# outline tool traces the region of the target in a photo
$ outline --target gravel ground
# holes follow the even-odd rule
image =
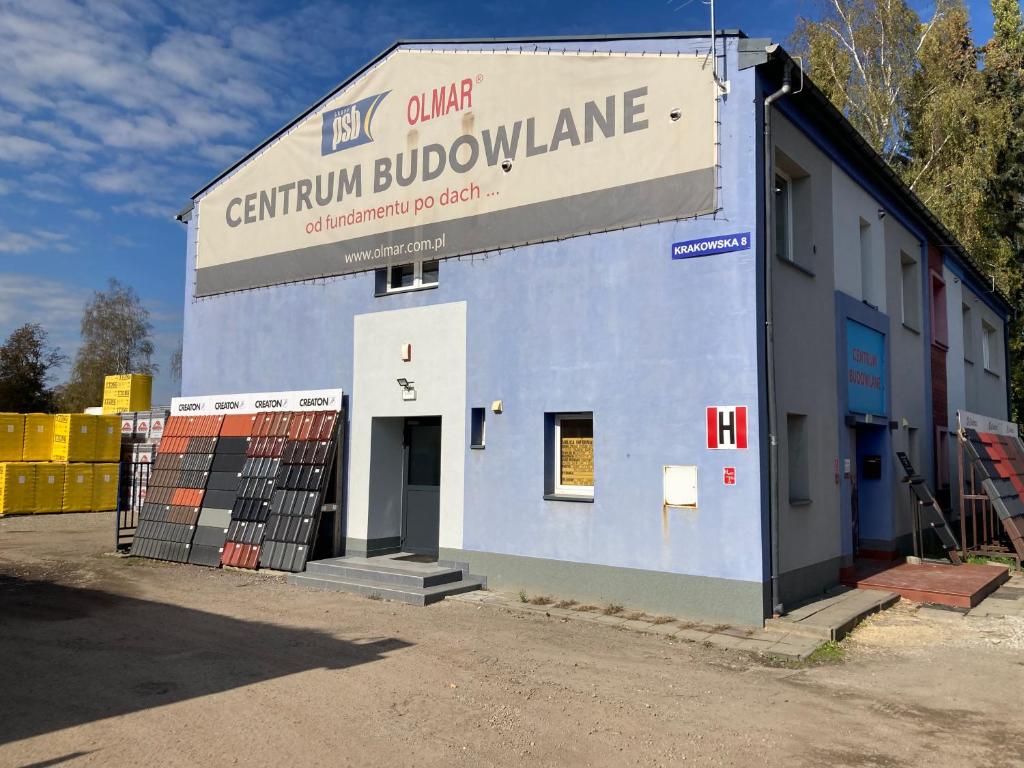
[[[1021,766],[1024,762],[1024,726],[1019,715],[1024,679],[1021,621],[971,618],[903,603],[865,623],[845,642],[838,662],[791,665],[611,627],[450,601],[425,609],[288,586],[279,578],[107,556],[113,529],[111,514],[0,519],[0,766],[234,765],[601,766],[857,766],[950,765]]]

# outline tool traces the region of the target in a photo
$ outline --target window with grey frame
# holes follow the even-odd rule
[[[803,271],[813,275],[815,246],[813,241],[812,180],[810,174],[789,156],[777,149],[775,153],[775,205],[774,209],[775,247],[776,256],[783,261],[798,267]]]
[[[805,505],[810,503],[809,474],[809,452],[807,422],[807,415],[788,413],[786,417],[787,427],[787,464],[789,499],[790,505]]]

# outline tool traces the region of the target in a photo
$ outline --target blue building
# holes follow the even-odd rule
[[[905,451],[936,488],[952,483],[949,438],[958,408],[1007,418],[1006,303],[954,239],[849,125],[783,50],[768,40],[729,33],[397,43],[199,191],[179,218],[188,225],[182,395],[341,387],[348,397],[341,522],[346,553],[368,555],[407,551],[464,564],[495,587],[622,604],[690,617],[757,625],[781,607],[834,586],[857,554],[888,556],[910,546],[910,507],[898,479],[895,451]]]

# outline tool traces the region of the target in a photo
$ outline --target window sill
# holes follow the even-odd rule
[[[986,374],[988,374],[996,378],[1000,378],[1000,373],[986,366],[984,369]]]
[[[964,363],[973,367],[974,363],[973,359],[966,357],[964,357]]]
[[[561,494],[547,493],[543,495],[544,500],[553,501],[563,501],[572,502],[591,503],[595,502],[593,496],[580,496],[568,494]]]
[[[485,449],[485,445],[471,445],[470,448],[472,450],[483,450]]]
[[[780,262],[810,277],[816,277],[816,273],[811,269],[794,260],[785,257],[781,255],[776,256]]]
[[[921,332],[919,328],[906,322],[902,322],[903,328],[907,330],[912,332],[917,335],[920,335]]]
[[[375,292],[374,297],[382,297],[398,295],[421,291],[436,289],[440,285],[437,283],[433,283],[433,284],[409,287],[385,291],[383,292]]]
[[[802,507],[809,506],[813,503],[811,499],[790,499],[789,503],[791,507]]]

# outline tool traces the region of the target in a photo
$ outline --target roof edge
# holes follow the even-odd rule
[[[977,262],[955,236],[906,183],[895,170],[867,141],[845,116],[835,106],[806,73],[798,62],[783,48],[777,45],[768,51],[768,60],[758,68],[769,66],[774,62],[784,65],[789,64],[801,70],[803,78],[803,91],[814,99],[819,110],[816,114],[819,119],[827,120],[839,128],[843,139],[853,145],[853,149],[863,155],[863,160],[878,176],[883,185],[887,185],[912,213],[919,218],[925,229],[935,242],[927,243],[939,247],[940,253],[951,253],[982,286],[990,285],[992,276],[985,273]],[[996,286],[989,288],[989,293],[1002,306],[1008,318],[1013,314],[1013,306],[1007,296]]]

